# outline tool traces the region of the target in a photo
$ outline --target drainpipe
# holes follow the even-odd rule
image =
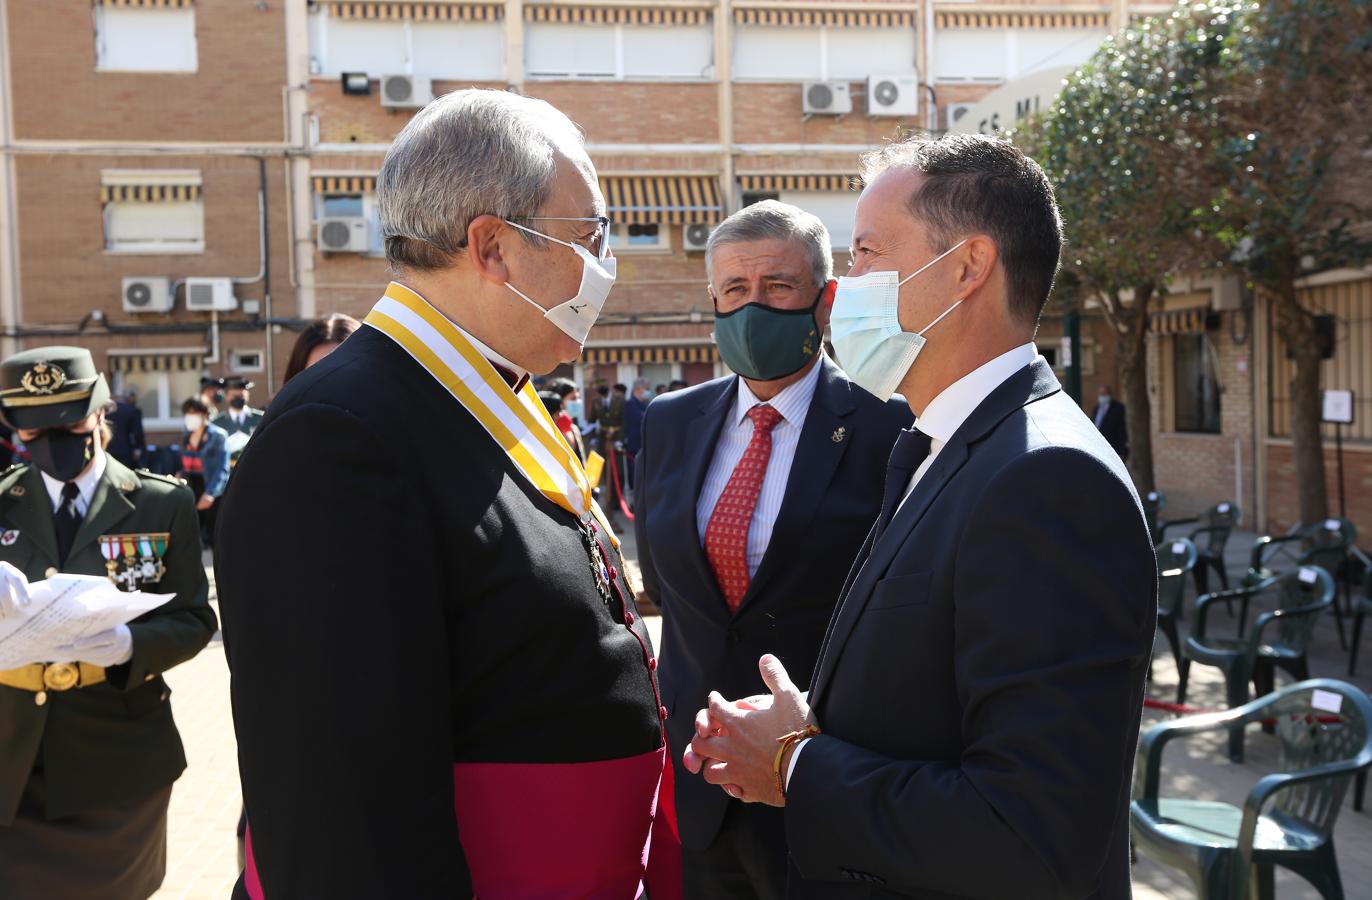
[[[0,327],[5,335],[1,351],[5,357],[19,350],[19,341],[11,335],[18,328],[21,318],[21,288],[15,165],[15,157],[11,151],[14,130],[10,81],[10,63],[7,0],[0,0]]]

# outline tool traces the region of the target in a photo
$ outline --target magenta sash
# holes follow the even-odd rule
[[[573,764],[458,763],[454,765],[454,797],[460,837],[472,878],[475,896],[485,900],[634,900],[641,891],[666,755],[666,748],[623,759]],[[254,861],[250,829],[246,835],[246,865],[243,883],[251,900],[265,900]]]

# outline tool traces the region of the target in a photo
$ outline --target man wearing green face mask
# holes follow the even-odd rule
[[[655,398],[646,411],[637,463],[635,523],[645,594],[664,611],[660,677],[671,747],[678,752],[691,741],[693,718],[712,688],[737,696],[765,693],[757,662],[764,651],[779,655],[798,682],[808,681],[839,589],[882,504],[882,473],[898,432],[913,420],[907,405],[898,398],[886,404],[854,385],[823,352],[822,339],[834,290],[832,253],[827,229],[816,217],[790,205],[767,200],[734,214],[713,231],[706,254],[717,344],[723,361],[737,374]],[[687,898],[782,897],[785,889],[787,850],[780,811],[738,802],[680,768],[682,754],[674,751],[676,794]]]

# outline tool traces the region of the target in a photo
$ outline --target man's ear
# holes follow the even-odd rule
[[[980,291],[991,277],[999,257],[998,246],[987,235],[974,235],[968,238],[965,245],[956,257],[961,264],[958,274],[955,296],[965,299]]]
[[[835,300],[838,283],[836,279],[830,279],[821,290],[820,298],[815,310],[815,318],[821,332],[828,326],[832,311],[832,307]]]
[[[505,255],[505,243],[513,237],[513,230],[505,227],[505,223],[499,217],[487,214],[475,217],[469,224],[467,231],[467,245],[465,254],[474,271],[484,280],[500,285],[509,281],[509,273]]]

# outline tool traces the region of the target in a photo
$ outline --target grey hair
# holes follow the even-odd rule
[[[809,257],[815,284],[821,286],[833,278],[833,263],[831,241],[827,228],[819,218],[793,205],[773,200],[764,200],[746,207],[728,217],[711,233],[706,246],[705,261],[707,272],[713,281],[711,263],[714,252],[722,245],[773,239],[796,241],[803,244]]]
[[[497,90],[471,89],[451,92],[426,105],[400,132],[386,156],[376,181],[376,194],[387,259],[393,269],[426,271],[445,268],[465,245],[467,229],[473,219],[485,213],[509,219],[537,214],[550,195],[558,155],[584,155],[584,137],[568,117],[547,102]],[[521,235],[540,245],[541,240],[522,231]]]
[[[634,380],[633,387],[634,389],[641,388],[652,388],[652,383],[647,377],[640,377]]]

